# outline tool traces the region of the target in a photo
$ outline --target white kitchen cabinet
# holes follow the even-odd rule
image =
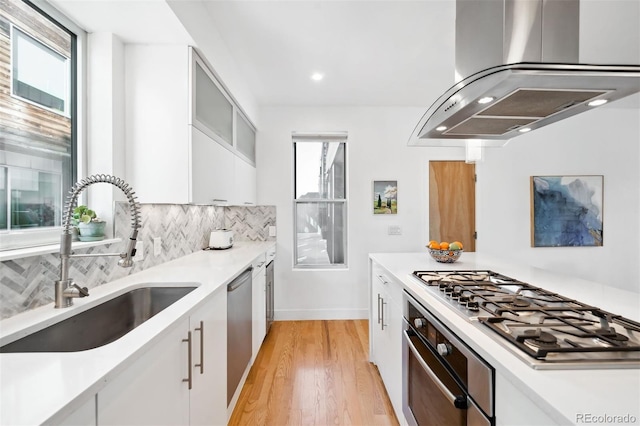
[[[174,326],[169,333],[121,373],[98,393],[98,425],[189,425],[189,391],[187,382],[182,381],[188,377],[188,343],[182,340],[187,338],[189,330],[189,320],[185,319]]]
[[[378,265],[372,262],[370,276],[371,302],[369,323],[370,327],[370,358],[377,366],[396,414],[399,419],[402,413],[402,333],[403,328],[402,319],[402,287],[397,283]]]
[[[252,205],[256,204],[256,168],[252,165],[248,163],[243,159],[239,157],[235,157],[234,162],[234,189],[232,199],[232,203],[238,205]]]
[[[252,284],[252,359],[255,360],[266,334],[266,272],[265,268],[266,264],[266,258],[264,254],[255,259],[253,263]]]
[[[532,401],[531,395],[527,395],[515,386],[503,375],[496,371],[495,380],[495,392],[496,426],[550,426],[559,424]]]
[[[136,191],[140,203],[189,203],[190,162],[189,133],[189,103],[190,99],[189,50],[187,46],[164,45],[145,45],[127,44],[125,48],[125,107],[127,119],[125,124],[126,152],[126,180]]]
[[[195,203],[210,204],[228,204],[234,199],[235,187],[228,182],[235,177],[235,163],[237,159],[233,153],[194,126],[190,126],[191,130],[191,145],[192,149],[191,160],[192,177],[191,182],[190,200]]]
[[[256,175],[255,170],[255,129],[215,78],[205,62],[188,46],[162,45],[132,45],[125,47],[125,106],[127,113],[125,128],[127,165],[126,179],[136,191],[140,203],[255,204]]]
[[[223,288],[206,303],[190,316],[190,327],[192,334],[192,370],[193,384],[190,394],[190,425],[226,425],[227,421],[226,387],[227,365],[227,353],[226,349],[227,335],[227,327],[226,323],[227,315],[226,288]]]
[[[82,405],[61,421],[55,424],[59,426],[95,426],[97,421],[96,416],[96,402],[95,395],[86,400]]]
[[[226,291],[219,291],[189,317],[172,327],[171,331],[98,393],[98,425],[224,425],[227,421],[226,392]]]

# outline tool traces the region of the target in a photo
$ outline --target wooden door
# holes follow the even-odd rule
[[[429,161],[429,239],[432,240],[452,242],[457,240],[463,243],[465,251],[475,251],[475,165],[466,163],[462,161]]]

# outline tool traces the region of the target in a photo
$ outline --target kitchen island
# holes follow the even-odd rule
[[[276,242],[238,242],[229,250],[200,251],[91,289],[89,297],[74,300],[74,306],[64,309],[54,309],[52,303],[0,322],[0,345],[7,343],[88,309],[130,289],[145,286],[196,286],[197,288],[150,319],[112,343],[93,349],[77,352],[37,353],[0,353],[0,425],[65,424],[69,418],[79,412],[87,415],[83,418],[93,418],[100,407],[100,400],[96,396],[150,351],[154,345],[176,330],[177,324],[185,321],[214,298],[221,296],[226,300],[226,285],[252,265],[255,260],[274,248]],[[224,408],[223,418],[227,418],[226,399],[221,403]],[[211,365],[209,371],[216,367]]]
[[[597,283],[552,273],[533,267],[516,265],[500,259],[475,253],[464,253],[458,262],[451,264],[437,263],[426,253],[382,253],[370,254],[370,260],[374,268],[379,268],[403,289],[412,295],[447,327],[494,368],[496,373],[495,416],[497,425],[570,424],[637,424],[640,420],[640,368],[615,369],[565,369],[543,370],[534,369],[513,352],[500,338],[484,330],[482,324],[459,315],[444,299],[429,291],[411,272],[418,270],[490,270],[560,294],[636,321],[640,319],[640,294]],[[391,385],[390,396],[393,402],[398,385]],[[403,421],[403,415],[394,403],[398,417]]]

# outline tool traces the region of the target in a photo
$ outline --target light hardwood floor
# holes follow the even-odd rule
[[[376,367],[368,361],[368,320],[335,320],[331,321],[282,321],[274,323],[261,348],[240,395],[228,425],[268,425],[272,426],[291,425],[399,425]]]

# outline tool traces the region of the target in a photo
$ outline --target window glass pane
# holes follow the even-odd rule
[[[255,163],[255,132],[240,114],[236,114],[236,139],[237,149],[248,158]]]
[[[345,144],[340,142],[296,142],[295,147],[295,185],[296,199],[345,199]]]
[[[345,264],[346,231],[345,222],[345,202],[296,202],[296,221],[297,225],[296,236],[297,254],[296,265],[335,265]]]
[[[195,119],[219,136],[225,142],[232,145],[233,121],[233,106],[226,98],[207,74],[199,63],[196,61],[196,94]]]
[[[13,93],[18,96],[46,107],[65,113],[69,94],[69,80],[67,70],[67,59],[63,56],[19,30],[13,29]]]
[[[62,208],[61,201],[62,188],[60,175],[23,169],[13,168],[10,174],[11,196],[11,229],[17,229],[39,227],[61,226],[60,213]]]
[[[57,242],[60,238],[51,239],[53,229],[37,229],[60,226],[64,197],[68,188],[76,181],[75,168],[76,124],[80,119],[74,103],[78,89],[75,78],[79,71],[71,72],[71,64],[77,61],[77,36],[29,3],[21,0],[2,0],[0,4],[0,36],[0,67],[12,72],[0,75],[0,84],[8,89],[0,92],[0,103],[5,106],[0,112],[0,210],[0,229],[4,231],[0,250]],[[33,227],[27,242],[24,232],[11,232]]]
[[[7,209],[8,205],[7,192],[7,176],[6,178],[7,171],[6,167],[0,167],[0,230],[6,230],[8,226],[7,219]]]

